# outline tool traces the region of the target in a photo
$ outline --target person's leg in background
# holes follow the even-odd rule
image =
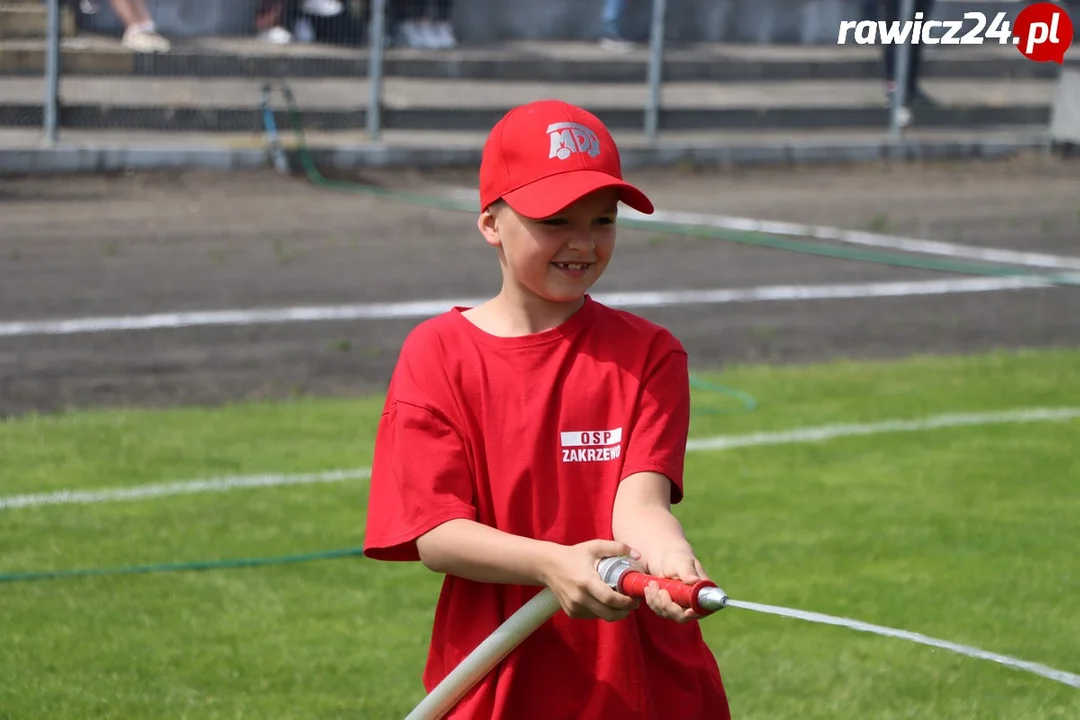
[[[287,14],[288,8],[285,0],[260,0],[256,12],[255,24],[258,38],[268,43],[281,45],[290,43],[293,38],[292,33],[287,28]]]
[[[122,41],[123,46],[132,51],[145,53],[168,52],[171,44],[157,32],[156,26],[143,0],[110,0],[111,7],[124,26],[125,30]]]
[[[633,48],[632,44],[622,36],[622,24],[626,7],[626,0],[604,0],[602,11],[603,35],[600,42],[601,46],[605,49],[620,52],[625,52]]]
[[[923,43],[912,44],[909,58],[908,75],[905,94],[909,105],[913,107],[929,107],[937,105],[922,89],[920,82],[922,63]],[[935,4],[935,0],[916,0],[914,4],[915,12],[922,12],[925,21],[931,19]]]
[[[911,120],[911,108],[933,108],[938,104],[923,91],[920,83],[923,57],[923,43],[908,44],[907,78],[905,85],[905,104],[901,111],[901,125],[908,125]],[[887,104],[890,108],[896,91],[898,45],[887,45],[883,47],[886,85]],[[885,0],[883,4],[885,21],[889,23],[899,22],[901,0]],[[913,7],[916,13],[922,12],[924,21],[932,18],[935,0],[915,0]]]
[[[897,45],[883,45],[883,59],[887,98],[890,104],[894,93],[896,80],[896,69]],[[884,0],[882,4],[883,20],[890,25],[898,21],[900,10],[900,0]]]

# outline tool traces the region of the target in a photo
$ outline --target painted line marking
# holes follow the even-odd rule
[[[916,420],[894,420],[864,424],[833,425],[774,433],[761,433],[700,439],[688,444],[688,450],[710,450],[793,443],[820,442],[835,438],[890,432],[927,430],[951,427],[1017,422],[1056,421],[1080,418],[1080,408],[1038,408],[992,413],[947,414]],[[52,493],[0,498],[0,509],[74,503],[85,504],[237,489],[330,482],[370,478],[370,468],[291,475],[237,476],[94,491],[60,491]],[[832,625],[922,644],[1032,673],[1080,689],[1080,675],[1032,662],[912,632],[871,624],[856,620],[783,607],[729,599],[728,606],[820,624]]]
[[[691,225],[767,234],[829,240],[849,244],[997,263],[1058,270],[1080,270],[1080,257],[1074,257],[963,245],[954,243],[865,232],[845,230],[838,228],[729,216],[682,212],[657,211],[652,215],[645,215],[627,208],[626,218],[645,223]]]
[[[1022,409],[996,412],[937,415],[915,420],[891,420],[861,424],[843,424],[801,428],[787,431],[720,436],[689,440],[686,452],[693,452],[771,445],[824,442],[832,439],[888,433],[934,430],[942,428],[1017,423],[1065,421],[1080,418],[1080,407]],[[314,473],[234,476],[99,490],[64,490],[48,493],[0,497],[0,510],[66,504],[87,504],[138,500],[184,494],[227,491],[244,488],[256,488],[336,482],[370,478],[370,468],[354,468]]]
[[[48,493],[18,495],[0,499],[0,509],[10,509],[65,504],[88,504],[139,500],[187,494],[195,494],[211,492],[224,492],[236,489],[257,488],[340,482],[349,480],[370,478],[370,468],[356,468],[314,473],[231,476],[99,490],[64,490]]]
[[[449,310],[453,306],[476,306],[488,298],[448,298],[437,300],[253,309],[239,309],[7,322],[0,323],[0,337],[10,337],[169,329],[205,326],[246,326],[264,324],[371,319],[406,319],[431,317]],[[595,300],[613,307],[634,308],[664,307],[682,305],[777,301],[885,298],[1051,288],[1056,286],[1054,281],[1028,277],[978,277],[934,280],[813,285],[781,285],[726,289],[596,293],[592,295]]]
[[[1013,423],[1065,421],[1080,418],[1080,408],[1058,408],[1020,410],[986,413],[951,414],[935,416],[919,420],[892,420],[863,424],[841,424],[804,428],[783,432],[759,433],[688,440],[687,451],[725,450],[733,448],[788,444],[822,442],[832,439],[898,432],[926,431],[944,428]]]
[[[1080,257],[1017,251],[995,248],[989,248],[876,233],[846,230],[840,228],[712,214],[657,210],[651,215],[646,215],[629,208],[620,208],[620,216],[642,223],[683,225],[753,232],[773,235],[830,240],[850,244],[997,263],[1028,267],[1067,270],[1080,270]],[[449,198],[476,201],[476,191],[461,187],[450,187],[447,192]]]

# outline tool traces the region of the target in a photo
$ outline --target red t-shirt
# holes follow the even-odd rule
[[[457,517],[474,520],[512,534],[564,544],[612,538],[612,509],[619,481],[632,474],[652,470],[672,479],[672,502],[682,500],[684,454],[689,418],[689,383],[686,353],[677,339],[666,330],[632,314],[608,308],[587,297],[583,307],[558,328],[524,337],[502,338],[483,332],[456,309],[421,323],[404,342],[376,436],[364,553],[375,560],[419,561],[415,540],[438,525]],[[447,718],[526,720],[658,720],[671,717],[725,720],[731,717],[718,668],[696,622],[680,625],[657,616],[645,604],[623,621],[575,620],[559,612],[530,636],[457,705]],[[423,683],[429,692],[496,628],[542,588],[480,583],[448,575],[439,596]]]

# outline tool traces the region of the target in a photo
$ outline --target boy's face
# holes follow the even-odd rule
[[[525,218],[503,203],[481,214],[478,225],[488,243],[499,248],[505,283],[513,283],[516,287],[550,302],[568,302],[579,300],[604,272],[614,249],[618,198],[617,189],[601,189],[585,196],[556,215],[541,219]]]

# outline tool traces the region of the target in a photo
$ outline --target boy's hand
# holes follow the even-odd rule
[[[693,584],[700,580],[709,579],[700,563],[690,550],[676,550],[663,553],[652,562],[646,564],[648,574],[678,580],[687,584]],[[656,614],[682,624],[701,617],[691,609],[684,608],[673,601],[667,591],[660,589],[655,582],[646,586],[645,597],[647,604]]]
[[[598,562],[605,557],[627,555],[635,558],[638,554],[622,543],[604,540],[593,540],[572,546],[556,545],[552,550],[545,567],[542,572],[544,584],[552,590],[564,611],[569,617],[579,619],[602,619],[610,622],[623,619],[640,605],[640,601],[613,590],[604,583],[597,570]]]

